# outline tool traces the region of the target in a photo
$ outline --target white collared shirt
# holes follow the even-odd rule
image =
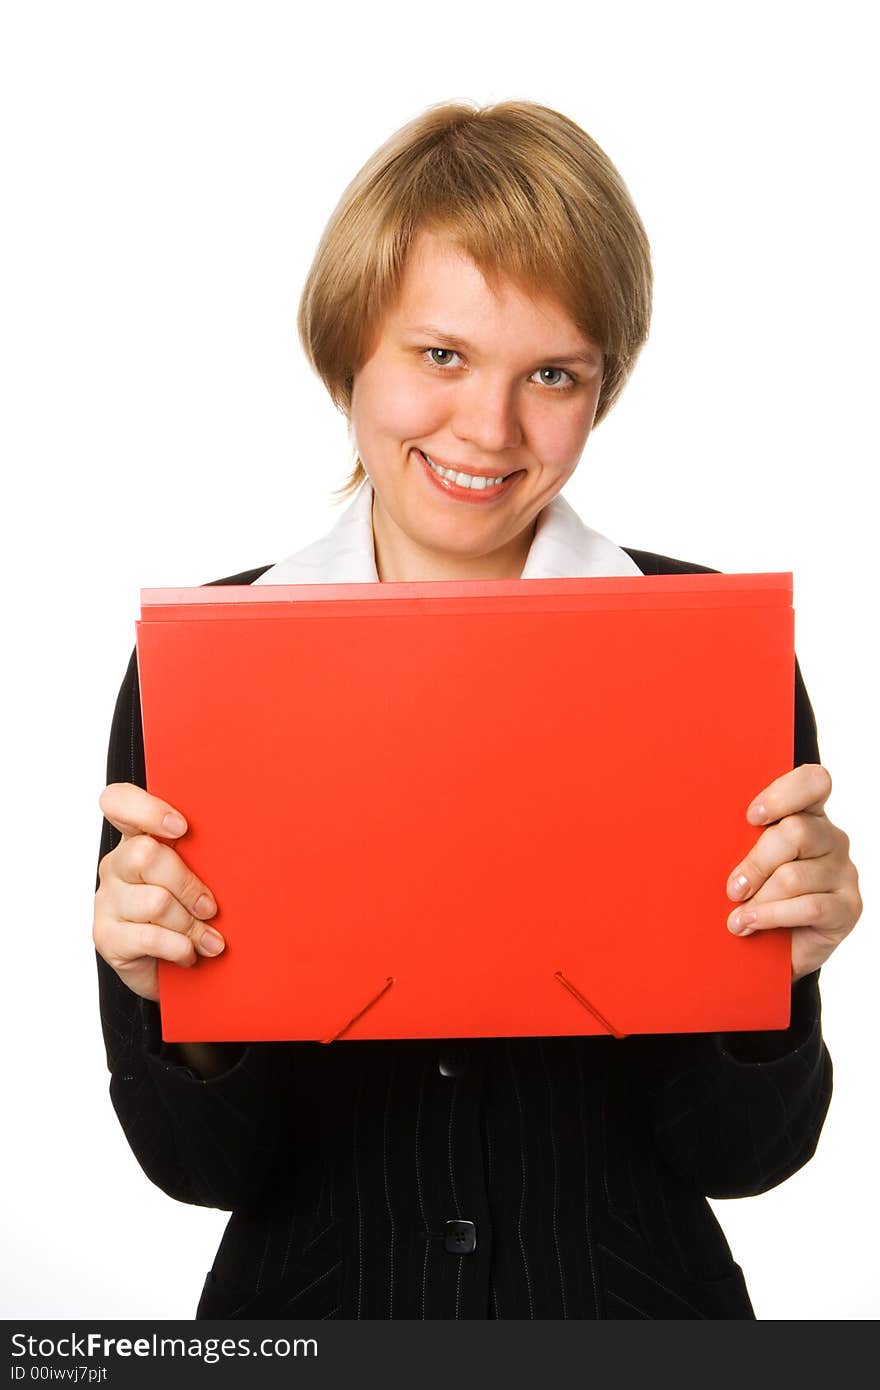
[[[257,584],[281,584],[379,582],[376,565],[372,521],[373,488],[368,478],[361,486],[350,504],[327,534],[274,565],[253,582]],[[641,575],[641,571],[627,553],[604,536],[585,525],[572,507],[558,494],[538,515],[536,531],[520,578],[531,579]]]

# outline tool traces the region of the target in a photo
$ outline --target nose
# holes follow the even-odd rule
[[[522,439],[522,432],[513,388],[502,382],[490,383],[473,379],[461,385],[457,395],[451,430],[459,440],[473,445],[477,452],[488,455],[520,446]]]

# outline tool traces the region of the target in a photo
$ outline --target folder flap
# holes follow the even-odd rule
[[[792,577],[790,573],[762,575],[679,575],[560,579],[525,581],[442,581],[427,583],[324,584],[241,586],[207,586],[203,588],[141,590],[142,622],[236,617],[273,618],[293,604],[301,616],[343,617],[362,610],[385,616],[422,613],[463,613],[483,611],[582,611],[590,609],[713,607],[755,607],[790,606],[792,597]]]

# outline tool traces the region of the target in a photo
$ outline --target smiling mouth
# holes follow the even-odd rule
[[[521,469],[512,471],[503,475],[488,475],[444,465],[436,461],[419,448],[415,451],[434,475],[447,483],[467,491],[482,492],[489,491],[496,492],[500,487],[517,474],[526,471]]]

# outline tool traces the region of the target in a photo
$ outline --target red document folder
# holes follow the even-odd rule
[[[738,939],[727,931],[726,877],[761,833],[745,821],[746,807],[763,786],[792,767],[794,702],[792,575],[692,575],[619,578],[277,586],[217,586],[143,591],[137,644],[148,788],[185,813],[190,829],[174,848],[215,894],[227,951],[188,970],[159,962],[163,1037],[169,1041],[316,1040],[713,1031],[786,1027],[790,1008],[790,931],[776,930]]]

